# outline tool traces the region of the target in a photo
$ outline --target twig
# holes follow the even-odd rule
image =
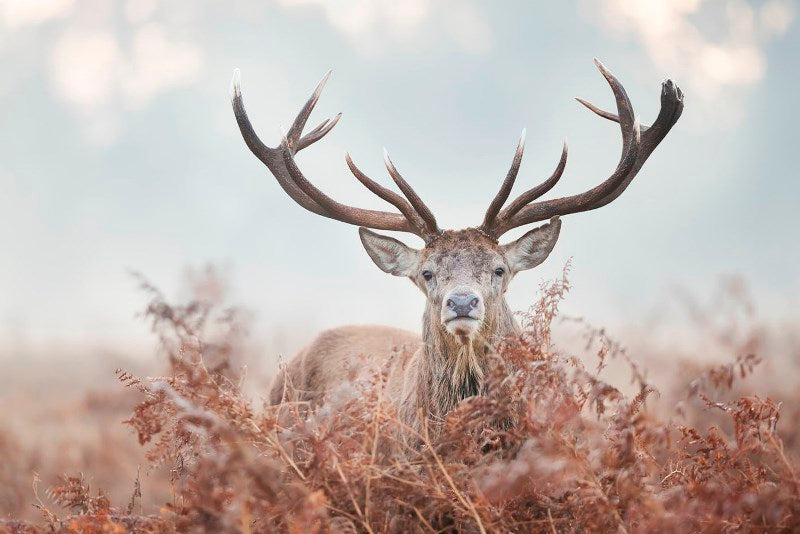
[[[383,388],[383,382],[381,379],[381,387],[378,388],[378,394],[376,406],[376,412],[374,416],[373,431],[373,441],[369,467],[372,468],[375,464],[377,449],[379,438],[379,422],[381,411],[381,407]],[[366,480],[365,495],[365,502],[364,511],[366,520],[369,521],[371,486],[372,475],[371,477],[369,473]]]
[[[360,521],[364,527],[370,534],[374,534],[372,529],[366,520],[351,490],[349,482],[344,474],[338,461],[334,460],[335,466],[338,473],[344,484],[348,494],[355,509],[360,519]]]
[[[415,513],[420,520],[431,532],[435,533],[437,532],[424,517],[421,513],[417,507],[413,507],[413,509]]]
[[[486,534],[486,530],[480,517],[474,505],[468,497],[460,492],[446,469],[431,443],[429,437],[427,421],[423,418],[423,424],[425,443],[445,478],[458,499],[472,514],[481,533]]]
[[[547,511],[548,519],[550,527],[553,534],[557,534],[557,531],[554,523],[553,520],[550,508],[548,508]]]

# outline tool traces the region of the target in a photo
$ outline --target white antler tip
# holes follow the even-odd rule
[[[235,67],[232,77],[230,85],[230,98],[233,99],[241,96],[241,91],[240,87],[241,83],[241,73],[239,69]]]
[[[384,146],[383,149],[383,154],[384,160],[387,165],[391,165],[392,164],[389,157],[387,149]]]
[[[595,58],[594,57],[594,61],[597,67],[604,76],[607,77],[612,76],[611,72],[608,69],[599,59]]]
[[[523,128],[520,138],[520,145],[523,146],[524,146],[526,138],[527,130],[527,128]]]
[[[322,90],[326,84],[332,73],[332,69],[329,69],[322,78],[318,84],[316,91],[316,93],[321,93]]]

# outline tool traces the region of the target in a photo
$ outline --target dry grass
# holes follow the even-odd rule
[[[169,362],[169,372],[160,377],[139,377],[120,370],[117,379],[139,399],[126,421],[145,451],[155,491],[167,494],[159,506],[143,506],[141,477],[120,472],[118,478],[127,483],[129,497],[112,501],[78,474],[47,481],[45,492],[19,478],[26,469],[0,464],[0,505],[13,516],[26,503],[36,505],[39,522],[0,521],[0,531],[203,532],[795,532],[800,530],[797,393],[778,399],[743,389],[762,357],[750,342],[731,347],[731,364],[704,368],[669,382],[680,398],[661,399],[676,410],[654,409],[659,394],[633,359],[601,330],[584,327],[588,345],[597,357],[591,366],[553,346],[552,329],[560,303],[569,288],[565,278],[543,288],[540,300],[523,318],[524,334],[502,342],[491,359],[483,394],[464,401],[442,421],[432,421],[406,441],[392,405],[381,395],[385,376],[377,370],[370,384],[353,384],[357,399],[338,397],[312,414],[303,405],[259,406],[241,392],[244,378],[238,359],[244,330],[236,310],[217,311],[209,302],[197,301],[184,306],[169,305],[158,291],[144,283],[151,298],[147,313]],[[636,390],[629,396],[601,377],[611,359],[629,366]],[[0,454],[25,464],[26,450],[0,431]],[[787,421],[781,402],[791,407]]]

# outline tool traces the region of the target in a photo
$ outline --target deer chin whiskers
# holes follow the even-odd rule
[[[449,320],[442,324],[446,332],[458,340],[461,344],[470,343],[483,329],[485,325],[483,319],[458,317]]]

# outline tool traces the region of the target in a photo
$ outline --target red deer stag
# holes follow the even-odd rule
[[[232,106],[244,141],[255,156],[267,166],[285,192],[303,208],[322,216],[359,226],[360,238],[368,254],[383,272],[409,278],[427,297],[421,337],[413,333],[384,326],[347,326],[326,331],[289,361],[285,373],[278,375],[271,388],[270,401],[276,404],[287,398],[319,405],[327,395],[350,382],[363,357],[388,371],[387,396],[396,404],[401,419],[413,428],[420,428],[419,416],[441,418],[463,398],[477,394],[485,371],[485,356],[496,340],[520,330],[503,296],[516,273],[540,265],[554,248],[560,228],[559,216],[599,208],[613,201],[626,189],[644,163],[677,121],[683,109],[683,93],[670,79],[662,83],[660,112],[652,126],[640,126],[622,84],[596,59],[597,67],[608,82],[616,100],[617,114],[604,111],[581,99],[577,100],[599,116],[620,124],[623,148],[617,168],[605,181],[583,193],[554,199],[536,201],[554,187],[564,172],[567,156],[566,143],[553,175],[506,205],[520,165],[524,147],[524,130],[506,177],[479,227],[441,231],[433,214],[384,153],[387,170],[404,197],[372,180],[357,168],[347,153],[345,157],[349,169],[366,188],[395,207],[399,212],[364,209],[337,202],[313,185],[296,165],[294,154],[324,137],[335,125],[342,114],[301,135],[330,72],[322,80],[276,148],[267,147],[256,134],[243,106],[238,69],[234,74],[231,89]],[[373,232],[367,228],[413,233],[423,239],[426,245],[419,251],[396,239]],[[549,220],[511,243],[500,245],[497,239],[512,228]]]

